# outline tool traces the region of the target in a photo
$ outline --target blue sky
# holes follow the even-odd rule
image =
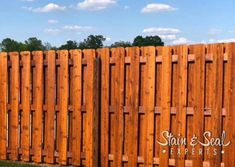
[[[107,39],[105,43],[108,45],[116,41],[132,41],[135,36],[140,35],[159,35],[166,44],[170,45],[188,43],[226,42],[235,41],[235,1],[233,0],[144,0],[54,0],[1,0],[0,11],[0,40],[9,37],[21,41],[33,36],[37,37],[45,42],[49,42],[53,45],[58,46],[64,43],[68,40],[75,40],[79,42],[85,38],[90,34],[103,34]]]

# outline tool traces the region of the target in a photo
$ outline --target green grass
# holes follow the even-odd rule
[[[32,165],[23,163],[8,161],[0,161],[0,167],[39,167],[35,165]]]

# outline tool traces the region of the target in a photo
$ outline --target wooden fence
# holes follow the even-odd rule
[[[231,167],[235,165],[235,43],[220,44],[181,46],[114,48],[110,49],[106,48],[95,50],[48,51],[44,53],[40,51],[15,53],[0,53],[0,159],[19,160],[29,162],[82,166],[94,167],[98,166],[105,167],[130,167],[159,166],[163,167],[172,166],[191,166],[196,167],[207,166],[216,167],[220,166]],[[231,142],[229,146],[213,146],[203,147],[199,144],[194,147],[190,144],[190,140],[196,136],[198,140],[207,142],[202,133],[207,131],[212,132],[211,140],[215,137],[223,138],[222,131],[226,132],[225,144]],[[164,141],[163,131],[169,131],[177,137],[186,137],[188,145],[175,146],[174,142],[169,145],[162,145],[158,143]]]

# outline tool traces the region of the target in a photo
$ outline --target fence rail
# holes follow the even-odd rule
[[[16,160],[30,162],[80,166],[84,165],[90,167],[100,166],[104,167],[163,166],[191,166],[195,167],[208,166],[214,167],[223,166],[235,166],[235,105],[234,101],[235,97],[235,43],[227,44],[189,45],[154,47],[106,48],[94,50],[48,51],[1,53],[0,55],[0,159]],[[221,138],[222,131],[226,131],[226,135],[224,143],[231,142],[229,146],[212,146],[204,147],[198,144],[194,147],[188,143],[195,136],[201,141],[207,141],[202,134],[207,131],[212,132],[210,139],[214,137]],[[162,146],[157,142],[166,142],[162,135],[164,131],[169,131],[177,137],[187,138],[187,145],[174,146],[166,145]]]

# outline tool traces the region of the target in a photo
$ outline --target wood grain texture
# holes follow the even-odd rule
[[[43,92],[44,94],[43,88],[44,90],[43,83],[43,52],[41,51],[36,51],[31,54],[33,54],[33,58],[35,62],[34,81],[34,96],[33,103],[35,107],[34,115],[33,140],[34,141],[33,144],[34,156],[33,158],[35,162],[40,163],[42,162],[42,139],[43,131],[42,133],[43,106]]]
[[[110,166],[109,165],[109,143],[110,145],[109,138],[109,106],[110,92],[109,94],[110,86],[110,53],[108,48],[106,48],[98,50],[98,55],[100,58],[102,63],[101,70],[101,147],[100,151],[101,161],[101,166],[106,167]]]
[[[13,160],[18,160],[18,146],[19,128],[18,130],[19,122],[18,118],[19,116],[19,98],[20,86],[19,79],[20,81],[19,74],[19,55],[17,52],[13,52],[11,53],[10,54],[10,58],[12,65],[11,71],[10,74],[11,78],[10,79],[10,100],[11,104],[10,121],[10,128],[9,141],[9,145],[11,150],[10,159]]]
[[[82,51],[80,50],[74,50],[70,52],[70,53],[72,57],[73,61],[72,86],[73,84],[72,89],[73,89],[72,93],[73,99],[72,97],[73,103],[72,101],[73,106],[72,121],[72,155],[73,153],[72,164],[75,165],[81,165],[81,136],[82,116]]]
[[[0,55],[0,96],[0,120],[1,118],[0,125],[0,160],[5,160],[7,157],[7,149],[6,151],[7,143],[7,105],[7,96],[8,82],[8,78],[7,59],[7,53],[1,52]]]
[[[205,62],[206,64],[205,57],[205,46],[201,45],[197,45],[192,47],[193,53],[195,53],[196,58],[195,59],[195,87],[196,91],[195,98],[196,103],[194,109],[195,112],[194,115],[193,127],[194,133],[198,138],[198,140],[203,141],[204,125],[204,113],[205,103],[204,105],[205,99]],[[195,149],[196,149],[197,154],[193,157],[193,164],[195,167],[199,167],[203,165],[203,156],[198,154],[198,152],[204,148],[200,145],[196,145]]]
[[[64,50],[60,51],[59,51],[60,69],[60,85],[59,92],[60,90],[59,106],[59,132],[60,138],[57,140],[60,140],[59,145],[59,160],[60,164],[65,165],[67,165],[67,145],[68,135],[67,131],[68,121],[68,98],[69,94],[68,81],[69,77],[68,76],[68,60],[69,54],[68,56],[68,51]]]
[[[139,104],[139,91],[140,63],[140,51],[138,47],[133,47],[135,48],[129,48],[127,49],[127,53],[131,60],[130,69],[130,82],[129,99],[130,110],[129,115],[129,121],[128,123],[130,127],[128,135],[128,140],[129,138],[128,145],[128,166],[130,167],[137,166],[138,160],[138,125],[139,119],[138,121],[139,116],[138,112]]]
[[[45,138],[46,157],[45,159],[46,163],[48,163],[53,164],[55,161],[54,155],[55,147],[55,135],[54,137],[55,125],[54,123],[55,119],[55,112],[56,92],[56,67],[55,65],[56,55],[55,51],[47,51],[46,54],[46,59],[48,63],[47,65],[46,76],[46,99],[47,111],[46,115]]]
[[[30,52],[22,52],[21,54],[21,58],[23,65],[23,66],[21,77],[23,78],[23,80],[21,80],[22,89],[21,87],[22,97],[22,125],[21,123],[22,129],[21,141],[22,155],[22,160],[28,162],[30,159],[30,111],[31,113],[30,107],[31,89],[30,91],[31,77],[31,68],[30,64],[31,58]]]
[[[161,125],[160,123],[161,129],[161,133],[165,131],[169,131],[170,129],[170,119],[171,91],[171,72],[172,67],[171,54],[171,48],[169,47],[164,47],[162,52],[163,56],[162,63],[162,103]],[[161,146],[160,149],[160,163],[159,161],[160,166],[165,167],[167,167],[169,164],[169,160],[168,162],[169,156],[169,150],[168,146]],[[161,137],[160,141],[163,142]]]
[[[179,50],[178,71],[178,93],[178,109],[176,114],[177,120],[177,130],[181,137],[186,137],[186,121],[187,123],[186,117],[187,97],[187,81],[188,63],[187,59],[188,53],[188,47],[186,46],[179,46],[177,49]],[[181,150],[181,154],[176,157],[176,166],[182,167],[185,166],[185,147],[186,146],[182,145],[177,148]]]

